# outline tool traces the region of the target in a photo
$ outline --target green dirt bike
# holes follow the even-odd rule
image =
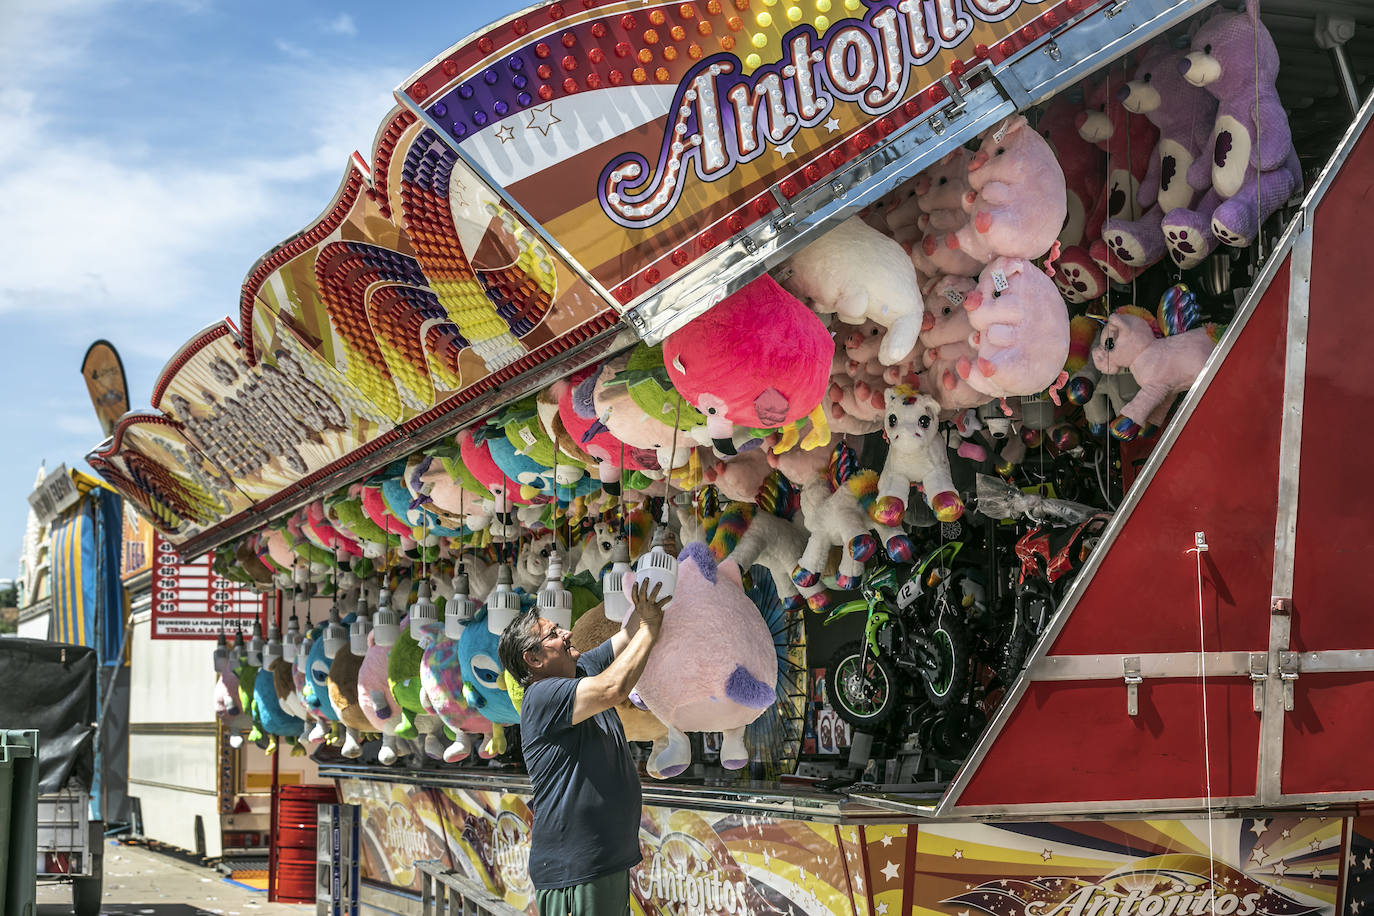
[[[926,702],[936,709],[946,709],[964,700],[971,677],[969,611],[981,589],[956,562],[964,542],[950,541],[931,551],[902,582],[896,567],[874,560],[868,564],[860,584],[861,598],[837,606],[824,622],[828,625],[858,612],[866,613],[863,639],[843,645],[832,658],[825,683],[828,700],[839,716],[859,730],[872,731],[909,704],[907,693],[918,679]]]

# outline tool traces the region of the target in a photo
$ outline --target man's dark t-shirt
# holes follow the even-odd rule
[[[520,724],[523,753],[533,788],[533,818],[529,872],[535,889],[555,889],[588,882],[602,876],[626,870],[641,861],[637,834],[642,805],[641,787],[617,711],[609,708],[573,726],[572,715],[577,678],[547,678],[532,683],[523,694]],[[615,657],[609,641],[578,657],[578,675],[596,675],[605,669]]]

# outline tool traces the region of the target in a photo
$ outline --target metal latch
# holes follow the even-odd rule
[[[1253,711],[1262,713],[1264,702],[1264,684],[1268,677],[1268,658],[1267,653],[1250,653],[1250,677],[1253,687]]]
[[[1128,715],[1133,717],[1138,715],[1138,692],[1139,686],[1143,681],[1141,674],[1141,658],[1137,656],[1123,657],[1124,679],[1127,691],[1127,709]]]
[[[1114,0],[1112,6],[1105,11],[1105,18],[1111,19],[1123,12],[1129,4],[1129,0]]]
[[[1280,651],[1278,655],[1279,659],[1279,675],[1283,685],[1284,707],[1285,711],[1292,711],[1294,707],[1294,682],[1298,679],[1300,667],[1298,653],[1290,651]]]

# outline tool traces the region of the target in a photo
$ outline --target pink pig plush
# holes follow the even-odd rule
[[[707,416],[707,430],[718,453],[734,455],[733,425],[771,430],[790,425],[817,411],[828,389],[834,342],[820,318],[766,273],[669,336],[664,343],[663,356],[669,379],[680,394]]]
[[[924,275],[976,273],[981,264],[964,251],[947,247],[941,243],[948,233],[955,232],[968,223],[969,215],[964,209],[964,199],[969,190],[968,166],[971,155],[961,145],[920,174],[916,180],[914,201],[920,212],[916,224],[920,234],[911,248],[912,261],[918,272]]]
[[[959,373],[972,387],[992,397],[1033,394],[1052,385],[1059,376],[1069,353],[1070,331],[1068,312],[1055,284],[1031,262],[1020,258],[998,258],[986,267],[975,290],[967,295],[964,303],[974,333],[969,342],[977,349],[976,359],[959,363]]]
[[[1191,387],[1214,349],[1219,330],[1210,324],[1158,339],[1150,322],[1129,307],[1112,313],[1092,349],[1092,362],[1104,375],[1129,370],[1140,390],[1121,410],[1121,414],[1111,424],[1112,436],[1129,442],[1150,422],[1152,413],[1157,424],[1161,419],[1160,408],[1166,409],[1175,396]]]
[[[957,368],[961,361],[971,362],[977,355],[969,340],[973,332],[964,304],[966,297],[977,287],[977,281],[968,277],[949,275],[936,278],[926,285],[925,300],[929,319],[920,337],[923,348],[923,372],[918,386],[922,392],[935,398],[946,415],[984,404],[992,398],[972,387],[958,375]]]
[[[1101,239],[1093,243],[1089,253],[1101,265],[1109,263],[1108,251],[1119,261],[1139,270],[1160,261],[1167,254],[1161,222],[1165,216],[1178,208],[1191,207],[1198,196],[1210,186],[1210,175],[1199,170],[1191,174],[1202,186],[1191,185],[1189,177],[1193,164],[1208,153],[1208,142],[1217,107],[1216,99],[1205,88],[1191,84],[1184,76],[1186,54],[1165,41],[1148,48],[1136,70],[1134,78],[1119,91],[1124,109],[1145,116],[1159,129],[1159,138],[1139,192],[1138,203],[1148,210],[1137,220],[1117,217],[1105,221]]]
[[[962,250],[983,265],[999,256],[1034,258],[1044,255],[1055,242],[1065,220],[1067,209],[1064,175],[1052,149],[1042,136],[1030,127],[1024,117],[1016,114],[984,134],[980,150],[968,163],[969,190],[965,195],[963,207],[970,221],[954,233],[945,236],[945,245]]]

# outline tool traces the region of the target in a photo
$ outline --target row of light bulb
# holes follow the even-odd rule
[[[359,595],[355,618],[347,628],[342,622],[337,603],[332,606],[322,635],[325,657],[332,660],[346,645],[355,656],[367,653],[369,632],[377,645],[392,646],[400,636],[400,616],[391,606],[391,590],[382,587],[378,595],[376,611],[370,613],[364,593]],[[264,641],[261,624],[254,620],[249,640],[240,640],[234,650],[236,660],[257,667],[268,667],[279,658],[291,663],[311,649],[314,641],[302,634],[297,617],[292,615],[283,640],[274,621],[270,624]],[[572,625],[572,594],[563,584],[562,556],[556,551],[550,555],[545,583],[536,596],[536,606],[541,616],[568,630]],[[635,581],[661,585],[660,598],[672,598],[677,582],[677,560],[664,548],[665,532],[661,527],[656,530],[651,548],[634,564]],[[625,575],[631,571],[627,542],[618,538],[610,569],[602,576],[604,616],[615,622],[622,622],[631,611],[632,601],[625,587]],[[511,566],[502,564],[498,571],[498,581],[487,600],[487,625],[491,632],[499,635],[521,611],[520,595],[514,591]],[[469,596],[470,580],[460,563],[454,578],[454,596],[446,603],[445,636],[456,640],[476,615],[479,604]],[[438,614],[428,581],[419,582],[417,598],[408,611],[411,636],[418,640],[427,626],[438,622]],[[214,653],[217,669],[231,653],[224,633],[220,634]]]

